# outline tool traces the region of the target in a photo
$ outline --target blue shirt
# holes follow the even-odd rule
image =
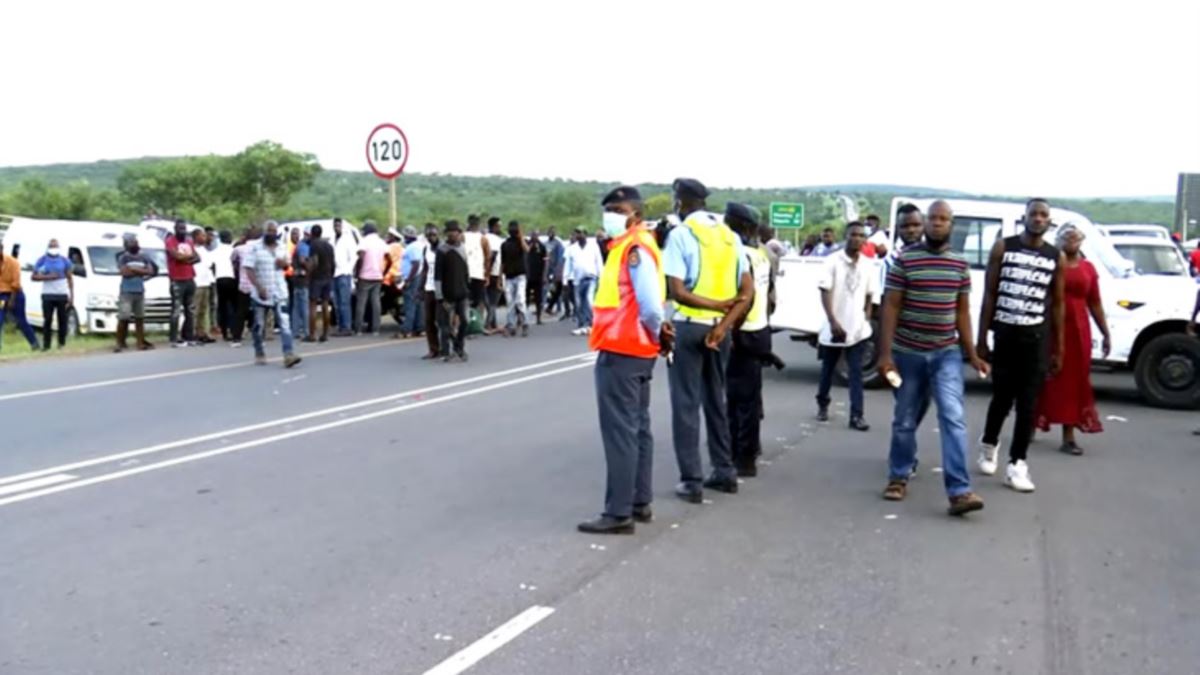
[[[699,243],[686,224],[672,228],[663,255],[664,275],[681,279],[689,290],[694,289],[698,279],[700,260]],[[736,267],[735,287],[739,284],[744,270],[745,251],[740,237],[734,237],[736,249],[735,253]],[[720,217],[715,214],[699,212],[690,215],[689,219],[699,217],[707,219],[714,224],[721,222]]]
[[[626,258],[632,284],[639,307],[639,319],[652,335],[658,336],[665,314],[662,299],[662,292],[659,287],[658,268],[649,252],[639,245],[635,261],[632,256]]]
[[[68,276],[72,271],[72,266],[67,257],[62,255],[56,256],[44,255],[38,259],[34,268],[37,273],[43,275],[54,275],[54,280],[43,281],[42,296],[65,296],[69,294]]]
[[[425,240],[421,239],[417,239],[406,245],[401,262],[400,271],[400,279],[406,280],[413,269],[413,265],[417,265],[418,269],[423,263],[427,244]]]

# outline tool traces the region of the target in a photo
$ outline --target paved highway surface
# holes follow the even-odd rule
[[[0,674],[438,673],[520,674],[727,673],[1196,673],[1200,668],[1199,441],[1189,435],[1197,416],[1140,406],[1128,375],[1096,375],[1106,434],[1083,438],[1088,454],[1080,459],[1058,454],[1054,437],[1035,442],[1030,461],[1038,492],[1024,496],[1003,489],[999,477],[976,479],[987,509],[962,520],[945,516],[934,418],[921,432],[922,473],[900,505],[881,501],[890,415],[888,392],[868,392],[866,435],[847,430],[844,402],[827,426],[813,422],[816,364],[809,346],[776,341],[790,368],[767,376],[764,442],[769,464],[735,496],[713,493],[702,507],[676,501],[665,364],[659,363],[654,386],[656,521],[625,537],[585,536],[573,527],[602,506],[603,466],[586,344],[557,322],[524,339],[473,339],[468,365],[423,362],[424,341],[344,340],[308,349],[298,369],[252,367],[249,349],[207,348],[39,361],[0,367]],[[968,396],[972,437],[978,434],[988,391],[975,381]]]

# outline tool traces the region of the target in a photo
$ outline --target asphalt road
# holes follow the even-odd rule
[[[868,392],[868,434],[847,430],[844,403],[829,425],[813,421],[816,360],[807,345],[776,341],[790,368],[768,375],[764,440],[769,464],[735,496],[713,494],[703,507],[676,501],[664,363],[656,371],[653,416],[656,439],[656,522],[627,537],[588,537],[573,526],[601,508],[603,469],[586,344],[557,322],[524,339],[486,338],[469,342],[469,364],[423,363],[423,343],[350,339],[307,350],[297,370],[248,365],[250,351],[222,347],[50,360],[0,368],[0,674],[426,673],[460,673],[511,675],[522,673],[1194,673],[1200,671],[1200,505],[1196,500],[1200,442],[1190,435],[1196,415],[1150,409],[1137,402],[1129,375],[1096,375],[1106,433],[1086,438],[1086,457],[1061,456],[1052,437],[1036,442],[1029,459],[1039,491],[1022,496],[1002,488],[999,477],[976,479],[987,509],[962,520],[945,516],[934,419],[921,431],[922,473],[900,505],[881,501],[891,404],[887,391]],[[971,434],[978,435],[988,390],[974,381],[968,391]]]

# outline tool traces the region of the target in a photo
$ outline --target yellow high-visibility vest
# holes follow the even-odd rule
[[[718,301],[731,300],[737,295],[739,280],[737,276],[737,235],[724,223],[709,224],[704,220],[712,218],[710,214],[699,213],[690,215],[683,223],[697,240],[699,252],[699,271],[695,285],[690,292],[708,299]],[[724,316],[723,312],[686,306],[676,302],[677,311],[687,317],[701,320],[718,319]]]
[[[762,248],[747,246],[745,248],[750,266],[750,272],[754,280],[755,294],[753,303],[743,322],[741,330],[746,331],[756,331],[768,327],[768,316],[767,311],[770,282],[770,260]]]

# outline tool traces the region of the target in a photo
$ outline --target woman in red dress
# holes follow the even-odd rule
[[[1079,252],[1085,235],[1075,226],[1068,223],[1059,228],[1056,242],[1066,256],[1064,314],[1065,352],[1062,356],[1062,368],[1059,374],[1046,380],[1039,398],[1036,419],[1039,430],[1048,431],[1053,423],[1062,425],[1062,451],[1074,455],[1084,454],[1074,438],[1076,428],[1085,433],[1096,433],[1103,430],[1095,405],[1093,390],[1090,382],[1091,338],[1091,319],[1095,320],[1103,335],[1103,352],[1106,357],[1111,350],[1111,340],[1100,296],[1097,271]]]

